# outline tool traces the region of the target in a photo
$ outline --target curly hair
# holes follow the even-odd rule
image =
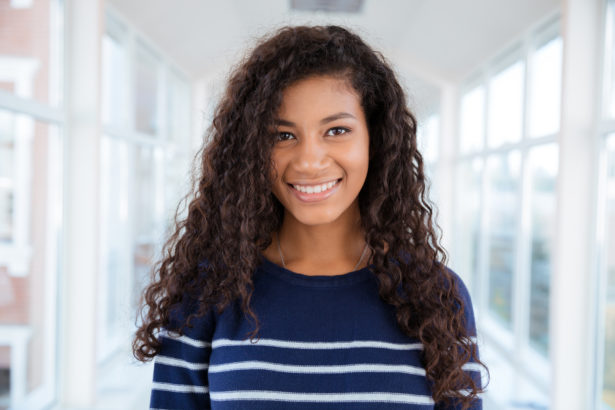
[[[182,201],[188,203],[187,216],[180,218],[176,209],[174,230],[164,245],[161,259],[154,266],[152,283],[145,290],[139,316],[140,321],[133,344],[133,353],[138,360],[148,361],[160,351],[159,330],[170,325],[170,311],[191,297],[198,305],[178,332],[214,307],[220,312],[239,299],[243,313],[255,323],[250,338],[258,335],[260,323],[249,305],[253,290],[252,273],[259,264],[261,252],[272,243],[272,235],[281,225],[285,209],[273,194],[270,174],[277,113],[285,87],[310,76],[325,75],[344,79],[357,91],[366,117],[369,135],[369,171],[359,195],[361,222],[371,254],[371,270],[378,279],[380,299],[396,308],[396,320],[404,333],[423,343],[422,359],[435,402],[459,401],[466,409],[483,390],[461,367],[472,360],[480,364],[476,342],[466,328],[463,302],[453,275],[446,267],[446,254],[439,242],[433,207],[427,196],[423,160],[417,148],[415,118],[407,107],[405,94],[388,62],[382,55],[365,44],[359,36],[340,26],[296,26],[281,28],[261,40],[230,74],[227,87],[214,113],[213,122],[206,132],[209,140],[197,153],[193,176],[193,189]]]

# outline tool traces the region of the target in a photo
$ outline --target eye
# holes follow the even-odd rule
[[[288,132],[278,132],[275,137],[276,139],[276,141],[285,141],[291,138],[294,138],[293,134],[292,134]]]
[[[347,133],[351,131],[347,128],[343,127],[335,127],[333,128],[332,128],[327,131],[327,135],[334,135],[332,136],[338,135],[342,135]]]

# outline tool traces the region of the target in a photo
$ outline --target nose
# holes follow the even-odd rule
[[[310,173],[327,167],[328,151],[326,145],[318,136],[309,136],[300,140],[296,147],[296,152],[294,160],[296,171]]]

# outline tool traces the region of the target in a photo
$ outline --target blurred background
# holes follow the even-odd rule
[[[419,118],[419,135],[450,266],[461,275],[471,292],[477,318],[481,356],[490,368],[491,382],[484,397],[486,409],[615,409],[615,41],[615,1],[605,0],[232,0],[228,1],[192,0],[0,0],[0,409],[147,409],[152,367],[135,362],[130,352],[137,300],[156,259],[180,197],[189,190],[191,159],[201,143],[229,71],[258,37],[285,24],[341,24],[351,28],[390,60],[409,95],[408,104]]]

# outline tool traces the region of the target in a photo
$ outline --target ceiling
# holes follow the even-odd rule
[[[359,14],[290,11],[290,0],[227,0],[223,1],[201,0],[107,0],[109,4],[178,65],[193,80],[203,79],[227,70],[262,35],[277,27],[287,24],[342,24],[354,30],[389,59],[403,78],[406,88],[412,88],[417,99],[424,95],[438,95],[438,89],[444,83],[458,83],[468,76],[476,67],[499,51],[528,28],[557,11],[561,6],[559,0],[366,0]]]

